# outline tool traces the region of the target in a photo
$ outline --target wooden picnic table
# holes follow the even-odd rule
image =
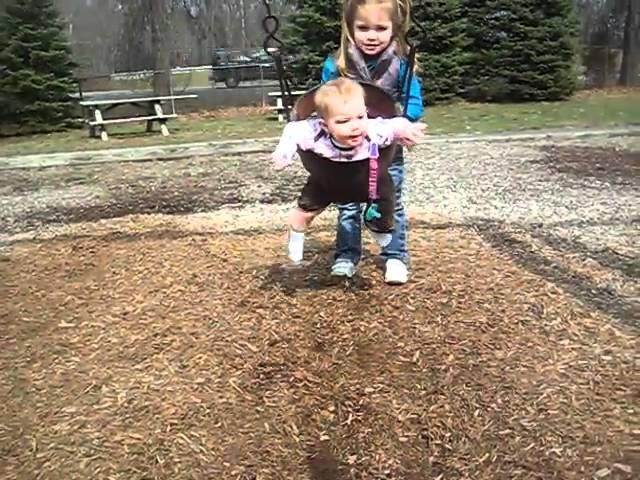
[[[89,135],[93,138],[99,135],[103,141],[108,141],[107,125],[119,124],[132,122],[143,121],[147,123],[146,132],[152,132],[154,122],[159,122],[162,136],[169,136],[169,131],[167,125],[167,121],[178,116],[175,112],[166,114],[163,110],[162,105],[169,101],[198,98],[194,93],[184,95],[174,95],[139,97],[106,99],[102,100],[83,100],[78,103],[82,107],[85,120],[89,127]],[[116,117],[105,119],[103,114],[122,105],[129,105],[142,109],[145,113],[144,115]]]

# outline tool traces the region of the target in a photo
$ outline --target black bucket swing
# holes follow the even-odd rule
[[[380,206],[378,202],[379,194],[393,189],[393,182],[388,171],[395,153],[396,145],[391,145],[379,149],[374,143],[369,153],[369,161],[341,162],[332,161],[311,151],[297,150],[303,165],[310,175],[318,180],[331,199],[336,203],[361,202],[367,202],[363,215],[366,222],[374,222],[381,217]],[[375,85],[365,82],[359,82],[365,93],[365,102],[368,114],[372,118],[381,117],[387,119],[397,117],[396,105],[391,96]],[[307,119],[315,113],[314,95],[320,85],[304,93],[293,105],[291,113],[292,119],[299,120]],[[393,211],[393,204],[386,207]],[[354,190],[353,185],[359,187]]]
[[[367,202],[363,215],[365,222],[372,222],[381,217],[381,206],[378,201],[380,191],[394,188],[388,170],[395,153],[396,144],[379,149],[373,143],[368,164],[363,161],[347,162],[335,162],[311,152],[298,149],[298,153],[304,167],[312,177],[317,178],[334,203]],[[289,83],[283,60],[284,43],[277,37],[280,21],[271,11],[271,0],[262,0],[267,13],[262,22],[266,35],[263,45],[264,51],[273,58],[279,83],[286,122],[307,119],[315,113],[314,94],[321,85],[314,86],[293,102]],[[381,88],[368,82],[358,81],[365,91],[365,102],[369,118],[381,117],[387,119],[398,116],[396,105],[392,97]],[[405,39],[410,48],[408,56],[408,67],[402,80],[403,91],[408,92],[412,79],[415,64],[416,48],[410,40],[408,31]],[[403,101],[403,116],[407,113],[409,96],[407,94]],[[385,210],[394,206],[385,204]],[[361,187],[354,190],[353,184]]]

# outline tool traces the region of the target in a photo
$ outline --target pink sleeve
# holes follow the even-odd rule
[[[406,117],[395,117],[391,119],[384,119],[379,117],[374,119],[369,119],[368,132],[371,140],[377,143],[381,146],[387,146],[393,143],[405,130],[411,126],[411,122]]]
[[[294,121],[287,124],[272,156],[273,161],[280,167],[284,167],[292,162],[299,148],[303,150],[310,150],[313,146],[318,126],[311,120],[305,120],[301,121]]]
[[[288,151],[291,150],[295,150],[299,147],[303,149],[307,145],[312,144],[314,138],[313,127],[309,121],[304,120],[302,121],[294,121],[287,124],[284,129],[277,148]]]

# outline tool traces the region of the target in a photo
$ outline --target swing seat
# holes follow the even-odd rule
[[[313,152],[297,150],[304,167],[313,178],[322,185],[324,191],[328,193],[334,203],[368,202],[368,186],[369,164],[368,160],[364,160],[349,162],[336,162],[325,158]],[[370,83],[359,81],[360,85],[365,89],[365,101],[369,118],[392,118],[398,116],[395,103],[390,95],[380,88]],[[379,189],[385,190],[393,187],[388,171],[396,150],[396,144],[379,149],[378,170],[378,181]],[[291,114],[291,121],[297,121],[307,119],[315,113],[314,95],[320,84],[300,96],[293,106]],[[379,192],[383,195],[387,192]]]

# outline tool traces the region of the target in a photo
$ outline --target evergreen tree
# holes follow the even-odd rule
[[[70,123],[72,118],[73,104],[70,96],[74,91],[73,69],[75,65],[71,59],[71,54],[58,13],[55,8],[52,0],[16,0],[7,6],[6,12],[0,24],[5,39],[0,52],[0,64],[5,68],[0,80],[0,89],[10,110],[3,120],[7,123],[13,123],[32,131],[42,131],[53,130]]]
[[[288,18],[282,39],[285,44],[287,54],[292,55],[292,61],[287,65],[287,69],[292,75],[294,85],[303,88],[319,84],[322,65],[327,55],[334,53],[338,48],[340,43],[342,0],[297,0],[294,13]]]
[[[466,33],[466,21],[462,13],[461,0],[431,0],[427,2],[414,1],[414,18],[425,30],[424,34],[417,27],[412,30],[419,32],[416,38],[418,56],[425,100],[429,104],[458,97],[463,91],[463,80],[469,57]]]
[[[466,77],[467,97],[473,100],[492,101],[536,101],[564,99],[572,94],[576,88],[575,54],[577,24],[574,12],[574,0],[463,0],[471,54],[470,62]]]

